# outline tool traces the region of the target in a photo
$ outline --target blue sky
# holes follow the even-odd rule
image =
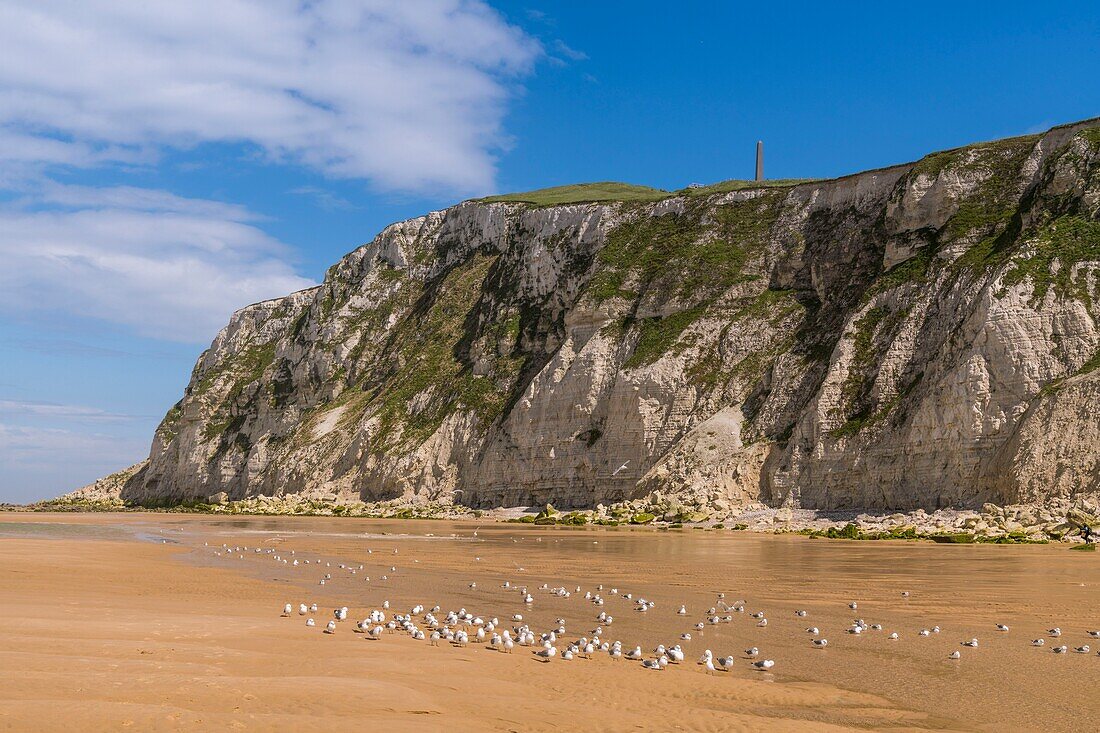
[[[1033,131],[1100,114],[1100,12],[1094,3],[928,3],[917,5],[845,3],[481,2],[453,0],[383,1],[203,0],[145,9],[138,2],[7,0],[0,7],[0,248],[0,500],[27,501],[67,491],[144,457],[156,422],[181,394],[195,360],[234,308],[317,282],[331,263],[390,223],[476,195],[593,180],[620,180],[668,188],[751,175],[755,139],[765,139],[768,177],[829,177],[914,159],[937,149]]]

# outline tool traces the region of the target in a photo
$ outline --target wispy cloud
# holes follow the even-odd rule
[[[148,418],[152,416],[122,414],[82,405],[60,404],[46,402],[0,399],[0,415],[9,415],[26,418],[44,418],[96,422],[110,422],[129,421]]]
[[[85,458],[94,457],[111,465],[118,462],[113,456],[130,456],[129,451],[121,451],[116,447],[117,439],[113,436],[104,434],[79,432],[58,428],[47,428],[0,423],[0,455],[9,461],[28,462],[47,460],[61,452],[71,457],[79,456]]]
[[[590,57],[584,52],[573,48],[560,39],[556,39],[553,44],[554,51],[572,61],[584,61]]]
[[[317,0],[307,3],[278,0],[196,0],[171,4],[86,0],[76,5],[56,0],[13,0],[0,6],[0,43],[6,58],[0,69],[0,158],[73,165],[139,160],[161,147],[185,148],[206,142],[246,142],[255,145],[268,160],[299,163],[334,176],[368,179],[382,189],[478,191],[491,187],[495,173],[494,154],[509,143],[501,125],[514,81],[529,70],[542,51],[538,43],[479,0],[422,0],[414,3],[371,0]]]
[[[558,23],[555,18],[544,11],[534,8],[529,8],[524,11],[529,20],[549,26],[554,26]]]
[[[18,425],[0,422],[0,463],[3,467],[4,482],[0,484],[0,501],[26,502],[58,495],[71,490],[138,460],[148,452],[148,440],[145,436],[109,434],[101,432],[72,430],[61,428]]]
[[[175,360],[179,358],[177,354],[155,349],[129,350],[107,347],[64,338],[13,338],[3,341],[6,345],[43,355],[69,357],[119,359],[158,359]],[[0,387],[10,386],[0,383]]]
[[[348,210],[356,208],[351,202],[331,192],[319,187],[306,185],[290,189],[289,193],[308,197],[313,199],[318,206],[323,210],[327,211]]]

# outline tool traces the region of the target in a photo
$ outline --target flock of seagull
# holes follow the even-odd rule
[[[634,613],[648,613],[656,607],[656,602],[600,584],[582,593],[582,587],[551,587],[545,583],[536,588],[505,580],[499,588],[519,595],[525,608],[531,608],[537,593],[568,599],[576,595],[600,610],[593,616],[595,626],[585,634],[567,640],[566,619],[558,618],[553,626],[542,631],[531,628],[520,613],[511,614],[504,623],[497,616],[477,615],[463,608],[443,611],[439,605],[429,608],[418,602],[405,613],[392,611],[387,600],[354,625],[353,631],[375,641],[385,634],[403,634],[437,647],[442,641],[459,648],[475,643],[500,652],[512,653],[516,646],[527,648],[538,661],[590,659],[597,654],[605,654],[612,659],[639,662],[643,668],[658,671],[686,662],[687,653],[680,642],[688,643],[707,628],[733,622],[737,615],[750,620],[761,629],[770,623],[764,611],[747,612],[745,600],[727,601],[724,593],[719,593],[713,605],[671,645],[659,644],[648,654],[638,645],[626,650],[620,640],[609,641],[607,632],[616,619],[602,608],[610,598],[629,602]],[[295,557],[295,552],[224,544],[214,554],[244,559],[246,553],[271,555],[275,562],[296,567],[310,566],[327,568],[318,582],[322,586],[332,579],[332,563]],[[738,661],[733,655],[718,656],[707,648],[696,662],[709,674],[733,670]],[[775,659],[762,657],[759,647],[745,649],[741,658],[753,670],[766,672],[775,666]],[[848,635],[883,632],[883,625],[855,617],[843,632]],[[296,611],[308,628],[317,626],[318,603],[298,603]],[[349,609],[345,606],[334,609],[323,631],[332,635],[348,617]],[[804,631],[812,648],[823,649],[830,644],[817,626],[807,626]],[[1046,638],[1060,640],[1064,632],[1058,627],[1046,629],[1046,636],[1031,641],[1032,647],[1047,647]],[[364,565],[338,564],[337,569],[353,576],[364,570]],[[917,637],[929,637],[942,633],[939,625],[918,630]],[[1051,652],[1064,655],[1072,651],[1068,645],[1051,643]],[[962,648],[978,648],[977,637],[959,642]],[[295,604],[285,603],[281,616],[293,617]],[[1090,654],[1089,644],[1073,646],[1072,653]],[[680,604],[675,613],[679,618],[689,615],[686,604]],[[957,661],[963,657],[962,649],[953,650],[946,658]],[[1011,631],[1006,624],[995,624],[996,633],[1005,634]],[[1085,636],[1100,640],[1100,630],[1085,631]],[[891,642],[901,638],[895,630],[884,635]],[[800,608],[793,613],[799,618],[808,618],[809,612]],[[847,611],[858,611],[857,602],[847,603]],[[477,582],[470,582],[467,588],[477,590]],[[398,568],[392,564],[388,570],[395,574]],[[900,594],[905,600],[911,595],[907,591]],[[388,580],[388,575],[380,575],[380,580]]]

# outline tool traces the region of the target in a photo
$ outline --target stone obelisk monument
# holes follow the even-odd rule
[[[764,181],[763,156],[763,142],[758,140],[756,147],[756,158],[755,181]]]

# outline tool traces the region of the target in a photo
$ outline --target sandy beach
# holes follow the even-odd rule
[[[1087,730],[1100,716],[1100,657],[1072,653],[1100,623],[1100,576],[1095,555],[1053,546],[945,546],[926,543],[860,543],[741,533],[523,527],[505,524],[131,514],[46,515],[0,514],[0,586],[5,622],[0,632],[0,730],[569,730]],[[656,673],[597,653],[595,659],[539,663],[527,647],[505,655],[479,645],[434,647],[399,633],[368,642],[352,625],[385,601],[401,613],[417,602],[507,619],[517,612],[536,630],[566,619],[568,639],[589,635],[601,610],[616,616],[603,636],[650,652],[659,642],[669,646],[691,628],[684,663]],[[729,623],[693,630],[720,593],[747,601],[747,611],[765,610],[771,624],[759,629],[746,611]],[[736,657],[734,670],[707,676],[695,662],[705,648]],[[1029,645],[1055,625],[1072,651],[1061,656]],[[314,629],[298,616],[279,618],[283,605],[317,602]],[[755,672],[741,650],[754,644],[777,665],[768,673]],[[321,633],[334,608],[346,604],[351,613],[332,636]],[[843,633],[855,616],[884,627],[857,636]],[[827,650],[814,648],[803,628],[813,624],[830,640]],[[584,589],[564,599],[537,589],[544,584]],[[656,602],[648,613],[636,613],[626,593]],[[582,597],[603,583],[606,606],[596,607]],[[528,604],[503,582],[528,586],[535,602]],[[917,631],[935,624],[943,631],[923,639]],[[979,649],[963,649],[960,641],[979,637]],[[274,554],[299,559],[299,566],[273,560]],[[957,648],[963,659],[946,659]]]

